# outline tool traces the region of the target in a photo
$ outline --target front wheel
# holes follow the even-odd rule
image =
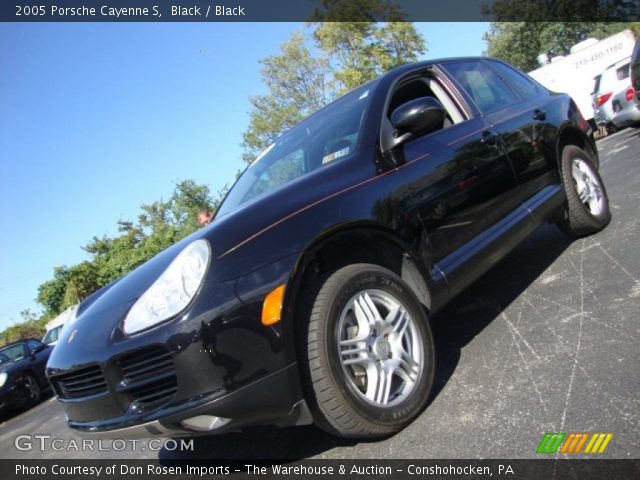
[[[28,399],[29,404],[33,405],[37,404],[40,400],[41,396],[41,390],[37,381],[34,376],[30,374],[26,374],[23,379],[24,388],[25,388]]]
[[[389,435],[400,430],[418,415],[427,403],[434,379],[434,346],[428,319],[424,309],[414,294],[402,279],[389,270],[371,264],[356,264],[342,268],[330,276],[321,288],[315,300],[309,322],[306,350],[308,360],[310,404],[317,424],[330,433],[350,437],[369,437]]]
[[[597,232],[605,228],[610,221],[611,217],[607,193],[600,175],[587,153],[576,146],[566,146],[562,153],[562,179],[567,199],[563,217],[558,223],[559,227],[572,238],[580,238]]]

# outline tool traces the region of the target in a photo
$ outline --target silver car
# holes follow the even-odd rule
[[[629,57],[610,66],[600,75],[595,78],[593,98],[594,104],[594,120],[598,126],[605,127],[610,131],[640,122],[640,111],[635,100],[636,93],[631,85],[630,74],[630,57]]]

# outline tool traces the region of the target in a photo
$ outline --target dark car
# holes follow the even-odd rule
[[[635,90],[638,103],[640,103],[640,38],[636,42],[631,58],[630,68],[631,84],[632,88]]]
[[[404,427],[426,406],[434,380],[434,347],[428,319],[544,222],[554,221],[573,238],[599,232],[610,220],[608,200],[598,169],[598,156],[586,122],[569,96],[553,93],[505,63],[487,58],[464,58],[404,65],[349,93],[298,124],[259,155],[232,187],[211,224],[161,253],[81,306],[77,318],[66,326],[48,363],[48,375],[72,429],[109,435],[187,435],[224,432],[258,424],[299,425],[313,422],[335,435],[359,437],[387,435]]]
[[[42,392],[50,387],[45,374],[46,365],[52,350],[52,348],[34,339],[25,339],[0,347],[0,412],[4,412],[30,404],[36,404],[40,400]]]

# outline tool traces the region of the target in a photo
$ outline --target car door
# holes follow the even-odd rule
[[[502,111],[489,113],[486,118],[500,135],[508,156],[514,168],[519,183],[518,196],[522,203],[526,203],[546,186],[560,184],[556,158],[555,143],[557,136],[557,128],[548,116],[553,116],[548,92],[514,68],[495,60],[483,61],[505,82],[520,99]]]
[[[408,83],[400,83],[393,93],[387,114],[389,115],[400,102],[410,100],[412,95],[402,92],[414,90],[413,96],[435,96],[446,107],[447,117],[442,128],[408,142],[402,147],[406,164],[401,170],[405,176],[411,205],[406,205],[404,209],[418,215],[427,234],[434,266],[433,276],[445,275],[450,285],[459,284],[458,277],[466,274],[461,268],[475,250],[469,246],[476,243],[482,234],[516,208],[518,204],[514,199],[518,184],[513,169],[496,133],[478,111],[462,102],[451,81],[436,67],[425,77],[406,80],[409,82],[426,81],[430,90],[407,87]]]
[[[45,370],[52,348],[45,345],[38,341],[29,338],[26,342],[27,350],[31,359],[31,364],[30,368],[35,372],[38,382],[42,385],[46,385],[47,382],[45,374]]]

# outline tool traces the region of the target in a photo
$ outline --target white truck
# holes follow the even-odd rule
[[[595,129],[592,95],[594,87],[594,78],[601,73],[609,66],[630,56],[633,50],[635,42],[634,33],[630,30],[626,30],[601,40],[590,38],[571,47],[569,55],[556,57],[549,60],[547,55],[541,54],[538,59],[542,66],[528,73],[533,78],[550,90],[569,94],[577,104],[584,118],[590,122]]]

